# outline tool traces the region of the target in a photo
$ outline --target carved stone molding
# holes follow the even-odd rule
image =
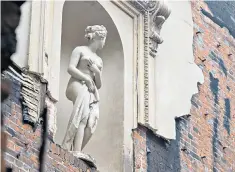
[[[171,12],[166,2],[167,1],[158,1],[154,0],[144,1],[137,1],[133,0],[128,2],[130,3],[130,4],[141,13],[142,13],[144,20],[144,31],[143,35],[144,39],[144,89],[144,119],[143,119],[139,117],[139,118],[138,122],[150,128],[151,128],[150,124],[149,123],[149,58],[154,57],[156,56],[158,45],[162,43],[164,39],[160,36],[160,32],[163,24],[169,16]]]
[[[46,84],[42,83],[39,77],[38,78],[35,74],[27,73],[22,73],[22,80],[23,78],[21,94],[22,98],[23,118],[25,123],[29,123],[30,124],[34,127],[36,127],[36,124],[40,121],[39,119],[44,107],[45,107],[45,100],[46,88]]]
[[[23,82],[22,83],[22,88],[21,93],[22,99],[21,97],[22,102],[23,118],[24,122],[28,123],[34,126],[37,121],[38,121],[39,117],[40,97],[40,84],[32,75],[22,74],[22,78]]]
[[[15,70],[14,68],[10,67],[8,72],[6,73],[9,75],[20,82],[21,83],[20,100],[21,98],[22,110],[23,122],[29,124],[33,127],[35,128],[40,121],[41,114],[45,106],[46,85],[46,83],[42,82],[41,77],[35,74],[30,73],[26,71],[20,73]]]
[[[52,28],[53,14],[53,10],[55,2],[51,1],[45,1],[41,0],[39,1],[32,1],[31,4],[31,9],[30,18],[31,16],[30,25],[29,47],[28,58],[28,69],[30,72],[40,74],[42,78],[48,80],[49,76],[49,72],[48,68],[49,62],[49,58],[51,58],[51,54]]]

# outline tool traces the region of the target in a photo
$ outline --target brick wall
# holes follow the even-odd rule
[[[162,139],[157,137],[147,129],[141,126],[133,132],[135,160],[135,170],[140,172],[144,171],[153,172],[174,172],[178,171],[185,172],[235,172],[235,40],[231,26],[232,22],[228,22],[224,19],[222,23],[218,18],[224,18],[216,15],[227,12],[229,17],[235,15],[231,13],[229,16],[229,11],[232,7],[235,11],[235,3],[229,5],[228,2],[217,2],[217,6],[224,9],[217,13],[215,6],[211,12],[210,2],[192,1],[192,9],[194,25],[194,41],[193,45],[195,61],[203,71],[205,81],[203,85],[199,85],[199,94],[193,96],[190,116],[183,117],[176,120],[176,131],[177,135],[176,140],[168,142]],[[215,15],[207,15],[213,13]]]
[[[38,156],[41,143],[40,136],[41,138],[41,125],[38,126],[34,132],[30,125],[22,125],[22,112],[20,98],[21,83],[10,76],[10,78],[12,81],[12,93],[6,101],[2,105],[2,111],[4,115],[4,127],[8,137],[7,142],[7,147],[5,155],[6,165],[13,168],[13,171],[27,171],[34,172],[38,171],[39,164],[38,163]],[[76,158],[71,154],[65,151],[55,144],[52,141],[48,140],[48,147],[46,159],[46,167],[45,172],[89,172],[96,171],[95,169],[91,169],[85,162],[81,160]]]
[[[191,109],[191,116],[188,120],[186,125],[182,127],[182,136],[181,143],[187,145],[187,151],[181,153],[181,161],[186,162],[183,169],[185,171],[211,171],[215,172],[220,171],[235,171],[235,129],[235,74],[234,76],[235,68],[235,40],[227,28],[221,28],[221,25],[211,18],[205,15],[204,11],[211,13],[213,13],[207,3],[203,2],[192,2],[192,6],[194,25],[194,53],[196,62],[203,71],[205,79],[205,83],[199,87],[200,93],[192,98],[193,105]],[[219,6],[227,8],[225,3],[218,2]],[[222,16],[216,16],[215,12],[214,17],[219,18]]]
[[[133,131],[133,135],[134,149],[134,166],[135,172],[142,172],[146,171],[147,167],[147,150],[146,139],[146,135],[147,129],[144,127],[140,125],[139,124],[138,128]]]

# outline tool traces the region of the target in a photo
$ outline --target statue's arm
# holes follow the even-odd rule
[[[102,85],[102,78],[101,80],[102,72],[103,64],[101,60],[101,66],[99,68],[99,73],[98,71],[95,75],[95,84],[98,90],[99,89],[100,89]]]
[[[78,47],[74,49],[71,56],[69,65],[68,70],[67,70],[70,75],[74,78],[79,80],[86,81],[88,80],[88,77],[82,72],[77,68],[77,65],[81,57],[81,53],[82,54],[80,49],[78,48],[80,47]]]

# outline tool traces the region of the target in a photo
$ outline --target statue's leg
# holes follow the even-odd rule
[[[62,143],[62,147],[65,149],[70,151],[74,151],[74,140],[79,127],[80,121],[81,121],[84,107],[83,98],[77,96],[76,100],[73,100],[73,104],[74,104],[73,108],[69,121],[65,135],[64,139]]]
[[[82,149],[82,145],[84,138],[84,131],[87,125],[87,123],[89,116],[89,97],[84,97],[83,105],[82,106],[82,110],[83,108],[82,112],[79,125],[74,139],[74,150],[72,151],[81,151]]]
[[[83,149],[90,139],[96,128],[98,122],[99,116],[99,109],[98,104],[96,104],[92,106],[91,109],[87,124],[85,128],[84,135],[84,137],[82,145],[82,149]]]
[[[91,128],[86,126],[85,129],[84,134],[84,138],[82,144],[82,148],[80,149],[84,150],[83,149],[90,139],[92,135],[91,130]]]
[[[74,140],[74,150],[72,151],[81,151],[82,149],[82,145],[84,137],[84,132],[86,125],[86,123],[85,122],[81,122],[79,126],[76,134]]]

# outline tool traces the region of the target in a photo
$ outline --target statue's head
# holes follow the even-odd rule
[[[107,36],[107,32],[106,28],[102,25],[95,25],[91,26],[87,26],[87,28],[85,30],[85,38],[87,38],[89,42],[90,43],[91,43],[97,46],[98,49],[102,49],[105,44],[106,36]]]

